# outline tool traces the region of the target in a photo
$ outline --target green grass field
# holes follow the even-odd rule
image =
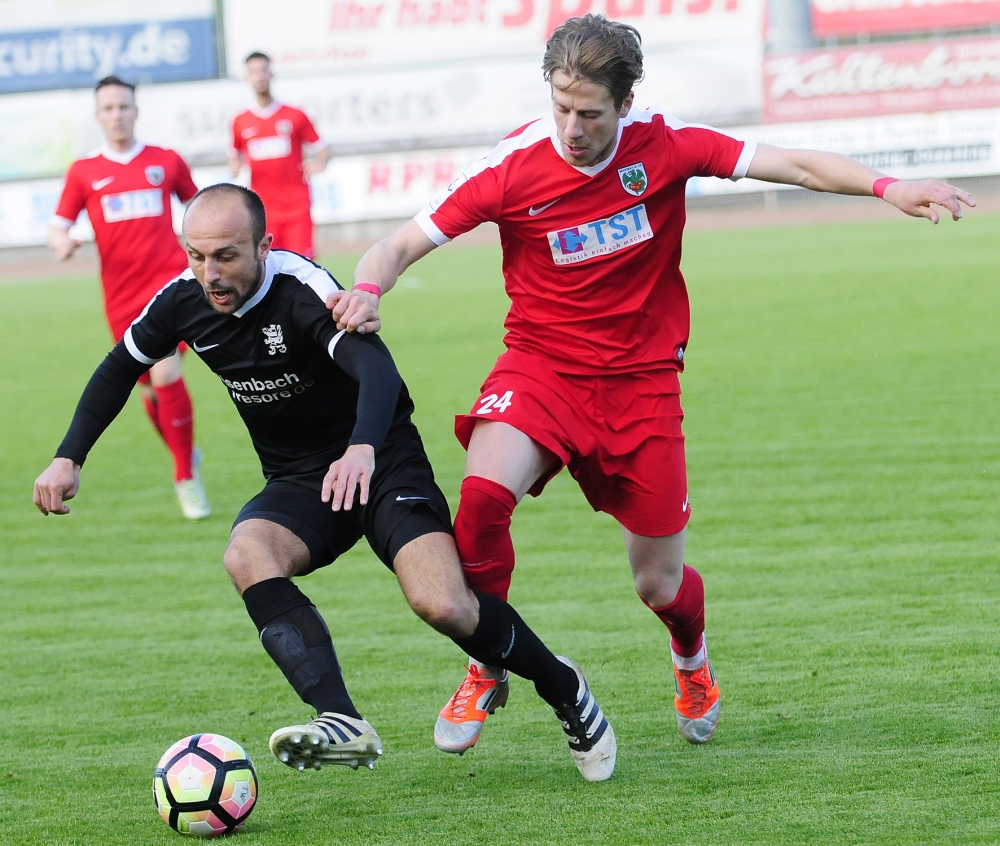
[[[553,714],[521,679],[475,749],[462,758],[437,753],[430,739],[435,715],[462,676],[463,655],[409,612],[391,575],[362,547],[300,583],[329,621],[354,699],[387,743],[375,772],[330,768],[301,775],[274,761],[265,745],[273,728],[310,716],[266,656],[220,564],[231,519],[262,484],[258,464],[226,391],[193,355],[187,364],[214,515],[202,524],[185,524],[173,502],[168,459],[134,398],[89,458],[72,516],[42,519],[30,502],[32,480],[49,462],[86,379],[108,347],[95,279],[0,285],[3,328],[0,401],[0,844],[178,844],[153,808],[149,782],[160,753],[184,734],[215,730],[243,742],[257,763],[260,803],[237,841],[242,844],[956,844],[1000,842],[998,593],[1000,218],[973,214],[959,224],[900,221],[689,235],[683,263],[693,302],[693,332],[684,384],[692,504],[688,560],[705,575],[710,642],[723,696],[722,726],[707,747],[690,747],[675,731],[666,631],[635,597],[616,525],[591,511],[566,473],[517,510],[514,532],[520,559],[511,600],[554,649],[579,659],[619,738],[618,770],[610,782],[592,786],[579,778]],[[467,409],[498,352],[505,304],[497,249],[455,247],[438,251],[410,271],[384,305],[385,333],[418,405],[417,419],[444,489],[455,505],[464,454],[451,435],[452,416]],[[347,280],[356,257],[335,257],[328,266]]]

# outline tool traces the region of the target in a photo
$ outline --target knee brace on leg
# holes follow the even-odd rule
[[[516,498],[513,492],[500,484],[481,477],[471,476],[462,481],[460,503],[455,522],[456,542],[465,577],[472,588],[497,596],[506,601],[515,561],[514,550],[510,534],[511,515],[516,505]]]

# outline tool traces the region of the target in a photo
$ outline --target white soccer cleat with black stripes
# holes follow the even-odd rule
[[[558,660],[575,670],[579,680],[578,694],[575,703],[566,703],[554,710],[561,723],[568,739],[572,757],[583,777],[591,783],[610,779],[615,767],[617,746],[614,732],[590,690],[582,670],[576,662],[558,655]]]
[[[333,712],[323,712],[307,724],[282,728],[272,734],[269,744],[272,753],[283,763],[300,771],[308,769],[320,769],[323,764],[338,764],[357,769],[362,765],[372,769],[377,758],[383,754],[383,745],[375,730],[366,720],[353,718]]]

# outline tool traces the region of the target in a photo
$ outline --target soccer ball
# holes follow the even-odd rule
[[[164,821],[179,833],[201,837],[212,837],[233,832],[245,822],[255,805],[257,794],[257,780],[254,767],[246,751],[235,741],[218,734],[197,734],[183,739],[174,744],[164,753],[155,770],[153,780],[153,793],[158,812]]]

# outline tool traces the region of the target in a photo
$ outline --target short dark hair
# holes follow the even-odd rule
[[[547,43],[542,66],[545,80],[551,83],[553,74],[559,70],[576,80],[583,79],[604,85],[611,92],[616,108],[620,108],[635,83],[643,78],[643,57],[641,49],[641,37],[637,29],[627,24],[609,20],[601,15],[589,14],[582,17],[570,18],[553,32]]]
[[[118,86],[127,88],[132,91],[134,97],[136,86],[133,84],[129,83],[114,75],[109,75],[99,80],[95,86],[95,93],[105,87],[114,86]]]
[[[270,63],[271,61],[270,57],[266,54],[262,52],[258,51],[254,51],[249,54],[245,59],[245,63],[249,63],[251,60],[258,59],[262,59]]]
[[[255,246],[261,242],[267,233],[266,214],[262,199],[253,191],[237,184],[224,182],[211,185],[201,189],[189,201],[187,207],[191,207],[195,200],[207,195],[223,194],[236,195],[240,197],[250,217],[251,223],[251,235]]]

